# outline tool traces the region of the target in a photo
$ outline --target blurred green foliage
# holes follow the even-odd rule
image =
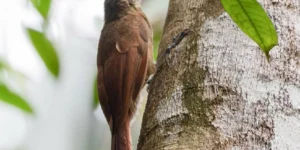
[[[58,56],[55,49],[54,48],[51,43],[44,34],[38,31],[31,29],[27,29],[28,34],[31,41],[39,55],[43,61],[50,72],[56,77],[60,76],[59,75],[60,69]]]
[[[43,32],[35,31],[37,30],[27,28],[27,32],[31,41],[35,48],[37,52],[43,61],[47,68],[55,77],[59,76],[60,69],[60,65],[59,61],[58,56],[54,47],[50,41]],[[46,25],[50,7],[51,5],[51,0],[31,0],[31,1],[40,14],[41,15],[43,16],[44,20],[44,26],[45,27],[47,27],[47,25]],[[46,30],[45,28],[44,29],[44,31]]]
[[[4,62],[4,61],[0,59],[0,71],[5,69],[9,68],[8,64]]]
[[[153,55],[155,62],[157,59],[158,51],[161,38],[162,34],[162,29],[158,27],[155,27],[154,29],[153,44]]]
[[[19,108],[24,111],[32,114],[33,112],[33,110],[27,102],[21,97],[17,94],[12,91],[5,85],[1,83],[0,84],[0,100],[4,102],[12,105],[17,107],[18,108]]]
[[[94,99],[93,104],[93,108],[96,109],[99,103],[98,95],[97,80],[97,76],[94,81],[93,87],[94,86],[93,88],[94,92],[93,97]]]
[[[2,70],[3,71],[7,71],[14,74],[14,75],[18,75],[17,76],[22,78],[23,79],[27,79],[27,77],[22,73],[13,69],[5,60],[4,62],[4,58],[0,58],[0,72]]]
[[[28,34],[36,50],[42,59],[48,69],[55,77],[59,77],[59,60],[55,50],[51,43],[44,34],[44,33],[31,29],[27,29]],[[34,112],[30,105],[26,102],[26,100],[10,89],[9,89],[7,85],[0,81],[0,101],[2,101],[6,103],[14,106],[26,112],[33,114]],[[51,0],[31,0],[31,1],[37,10],[45,20],[44,19],[44,24],[47,20],[51,3]],[[1,58],[0,63],[0,71],[7,71],[15,73],[23,76],[23,74],[18,72],[11,68],[9,64],[5,62]]]
[[[45,20],[47,20],[49,12],[49,11],[51,4],[51,0],[31,0],[31,1],[37,10]]]
[[[1,101],[16,107],[24,111],[32,114],[33,112],[33,110],[27,102],[20,96],[16,93],[9,89],[7,85],[5,85],[0,79],[0,101]],[[23,75],[23,74],[16,71],[12,69],[12,67],[2,59],[0,59],[0,72],[7,71],[16,74],[24,76]]]

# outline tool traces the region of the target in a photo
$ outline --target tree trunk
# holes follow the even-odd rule
[[[160,46],[160,56],[172,41],[172,38],[185,29],[193,30],[195,35],[190,35],[179,44],[168,56],[158,61],[161,66],[151,83],[138,146],[138,150],[158,150],[162,149],[177,150],[183,150],[198,149],[202,150],[221,149],[261,150],[265,149],[280,150],[295,150],[300,149],[300,9],[299,0],[287,0],[283,1],[273,0],[259,0],[269,15],[276,27],[279,38],[279,45],[272,50],[270,63],[267,62],[266,58],[257,45],[242,32],[225,12],[219,0],[171,0]]]

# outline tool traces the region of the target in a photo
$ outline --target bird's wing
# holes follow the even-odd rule
[[[148,38],[149,34],[144,21],[139,22],[135,19],[125,17],[114,24],[115,26],[114,30],[103,32],[100,39],[98,59],[104,59],[99,61],[98,62],[98,88],[101,105],[108,108],[104,108],[103,111],[108,111],[106,117],[109,119],[111,115],[114,124],[113,128],[119,128],[114,125],[121,125],[125,118],[131,117],[130,110],[132,106],[132,100],[137,98],[137,96],[141,89],[144,83],[147,66],[147,58]],[[117,26],[122,26],[124,30],[116,30],[118,29],[122,29]],[[131,23],[128,19],[134,20]],[[114,32],[114,34],[108,33],[110,32]],[[111,37],[112,34],[116,37]]]

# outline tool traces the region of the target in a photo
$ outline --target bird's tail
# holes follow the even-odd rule
[[[113,128],[112,135],[112,137],[111,150],[131,150],[131,144],[130,129],[130,125],[129,121],[124,121],[126,122],[122,125],[120,125],[116,128]]]

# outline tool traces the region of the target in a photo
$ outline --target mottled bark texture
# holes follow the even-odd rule
[[[137,150],[209,150],[213,149],[256,150],[296,150],[300,149],[300,11],[299,0],[259,0],[276,26],[279,38],[279,45],[272,50],[270,63],[267,62],[266,58],[257,45],[241,31],[224,11],[219,0],[171,0],[164,30],[162,41],[160,45],[160,54],[171,42],[174,36],[187,28],[196,32],[185,39],[170,53],[168,61],[161,60],[162,66],[155,76],[152,82],[144,115],[140,138]]]

